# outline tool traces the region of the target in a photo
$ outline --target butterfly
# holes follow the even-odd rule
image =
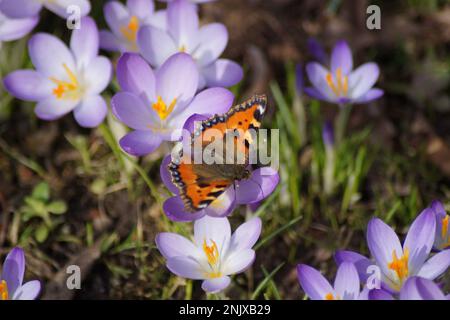
[[[265,95],[256,95],[238,105],[231,107],[229,111],[222,115],[216,115],[200,123],[191,135],[190,146],[190,151],[199,140],[203,151],[211,141],[210,134],[214,129],[221,134],[217,138],[225,140],[228,133],[237,133],[231,146],[225,142],[222,156],[229,154],[227,148],[234,148],[233,160],[210,164],[202,163],[197,163],[191,159],[195,156],[191,152],[183,154],[183,149],[179,153],[179,157],[171,161],[168,166],[173,182],[178,187],[186,212],[194,212],[204,209],[222,194],[237,181],[250,178],[251,173],[248,169],[250,148],[255,138],[248,132],[255,132],[261,125],[261,121],[266,109],[267,99]],[[244,155],[243,163],[237,160],[238,155]]]

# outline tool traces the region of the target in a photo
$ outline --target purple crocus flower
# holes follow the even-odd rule
[[[402,287],[400,291],[399,298],[401,300],[450,300],[450,295],[446,296],[438,285],[431,280],[415,276],[409,278]],[[388,292],[381,289],[371,290],[369,293],[369,300],[395,300],[394,296]]]
[[[163,30],[152,26],[146,26],[140,29],[138,33],[138,45],[141,53],[153,67],[158,68],[172,55],[178,52],[184,52],[189,54],[193,57],[199,71],[198,88],[219,86],[224,87],[229,87],[239,82],[243,76],[242,68],[236,63],[230,60],[219,58],[225,48],[228,41],[228,34],[224,25],[219,23],[211,23],[200,27],[198,14],[196,6],[186,0],[174,0],[168,4],[167,13],[167,30]]]
[[[181,136],[181,131],[187,119],[194,114],[221,114],[227,111],[231,107],[233,100],[233,95],[229,90],[222,88],[211,88],[203,91],[196,95],[198,87],[198,72],[194,61],[188,54],[178,53],[170,57],[159,69],[155,74],[146,61],[137,54],[131,53],[125,53],[119,59],[117,69],[117,75],[119,83],[123,91],[114,95],[111,102],[113,112],[117,118],[134,130],[120,140],[121,147],[130,154],[140,156],[153,152],[163,141],[177,141]]]
[[[307,42],[307,46],[309,53],[313,56],[315,60],[323,65],[327,65],[327,63],[328,57],[322,45],[317,39],[313,38],[309,38]]]
[[[179,195],[179,190],[172,182],[171,176],[167,167],[171,160],[171,156],[167,155],[162,161],[160,169],[160,175],[163,182],[168,189],[175,195],[164,202],[163,207],[165,213],[172,221],[185,222],[196,220],[205,216],[218,217],[224,217],[230,215],[237,205],[245,205],[259,202],[271,194],[278,184],[279,180],[278,172],[270,167],[263,167],[252,171],[250,178],[246,180],[236,181],[234,185],[230,187],[207,207],[194,213],[185,210],[183,201]]]
[[[118,1],[111,1],[106,3],[104,7],[104,15],[107,23],[111,31],[105,30],[100,30],[100,45],[102,49],[113,51],[126,52],[138,52],[137,39],[138,30],[143,26],[148,25],[163,29],[166,29],[166,14],[165,10],[155,11],[153,0],[128,0],[126,6]]]
[[[35,27],[39,20],[37,16],[33,17],[21,18],[10,18],[6,16],[0,11],[0,46],[2,41],[11,41],[16,40],[21,38],[27,34]]]
[[[307,265],[301,264],[297,265],[297,271],[298,279],[304,291],[311,300],[367,300],[367,289],[360,290],[360,281],[356,267],[351,262],[345,262],[339,265],[333,287],[328,281],[319,271]]]
[[[404,243],[402,247],[399,239],[394,230],[378,218],[374,218],[369,222],[367,230],[367,240],[370,251],[374,259],[374,262],[359,254],[349,251],[341,251],[337,252],[335,257],[338,264],[344,261],[353,262],[357,268],[363,283],[368,277],[368,267],[374,264],[378,267],[381,273],[381,284],[383,289],[394,292],[399,292],[406,280],[413,276],[419,276],[427,279],[434,280],[446,271],[450,263],[450,250],[445,250],[438,253],[429,258],[430,252],[434,242],[436,221],[432,210],[427,207],[414,221],[409,230]]]
[[[444,207],[440,201],[433,201],[430,207],[433,212],[434,212],[436,220],[436,230],[434,246],[435,250],[441,250],[446,249],[450,247],[450,235],[449,224],[450,216],[446,212]]]
[[[25,258],[23,250],[17,247],[10,251],[4,262],[0,278],[0,300],[35,300],[41,289],[41,285],[39,281],[35,280],[23,283],[23,281],[25,270]]]
[[[314,98],[325,101],[342,105],[352,103],[366,103],[376,99],[383,95],[383,90],[376,88],[372,88],[379,76],[379,69],[377,64],[372,62],[365,63],[353,71],[353,60],[351,51],[346,41],[340,41],[334,47],[331,58],[331,69],[329,70],[321,64],[317,62],[308,63],[306,67],[307,75],[313,86],[303,89],[307,94]]]
[[[261,222],[260,218],[254,218],[239,226],[232,235],[228,218],[214,218],[206,216],[194,223],[194,237],[193,241],[174,233],[159,233],[156,238],[156,244],[160,252],[167,260],[166,265],[171,272],[181,277],[197,280],[203,280],[202,287],[205,292],[216,293],[226,288],[230,283],[230,275],[240,273],[249,268],[255,259],[255,251],[251,249],[261,234]]]
[[[42,8],[44,7],[63,18],[68,18],[72,13],[66,10],[71,6],[77,6],[80,10],[80,15],[83,17],[89,13],[91,9],[90,2],[87,0],[2,0],[0,3],[0,10],[9,17],[14,18],[25,18],[37,16]]]
[[[73,31],[70,43],[70,49],[60,40],[52,35],[44,33],[38,33],[29,40],[28,47],[31,60],[37,70],[20,70],[12,72],[4,80],[5,88],[14,96],[25,101],[37,101],[35,112],[40,119],[47,120],[54,120],[72,111],[77,122],[84,127],[96,127],[102,122],[108,112],[106,103],[100,94],[108,85],[110,81],[112,68],[110,61],[106,58],[98,55],[98,32],[97,27],[93,19],[85,16],[81,21],[81,28]]]

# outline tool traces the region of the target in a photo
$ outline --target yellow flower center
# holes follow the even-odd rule
[[[185,53],[186,51],[186,47],[187,46],[183,45],[179,48],[179,52],[181,52]]]
[[[330,292],[331,293],[327,293],[325,296],[325,300],[341,300],[341,298],[337,294],[335,298],[334,295]]]
[[[152,104],[152,108],[156,111],[159,116],[161,120],[165,120],[170,114],[173,110],[176,104],[177,100],[176,97],[170,104],[168,108],[166,104],[163,100],[161,96],[157,96],[157,102],[156,102]]]
[[[8,289],[7,284],[5,280],[2,280],[0,283],[0,300],[8,300],[9,298]]]
[[[129,41],[135,43],[137,38],[137,34],[139,27],[139,21],[137,17],[136,16],[132,16],[129,21],[127,25],[120,28],[120,30],[123,36]]]
[[[336,79],[334,79],[332,73],[328,73],[326,76],[326,81],[328,85],[335,95],[339,97],[346,96],[348,92],[348,77],[343,75],[342,72],[342,68],[338,67],[336,71]]]
[[[404,248],[404,254],[399,259],[397,256],[395,250],[394,250],[392,254],[393,258],[392,262],[388,263],[388,268],[396,272],[396,274],[398,278],[401,282],[407,277],[409,272],[408,267],[409,250],[406,248]]]
[[[441,236],[444,241],[444,242],[441,247],[443,249],[450,246],[450,236],[448,235],[449,219],[450,215],[446,215],[442,220]]]
[[[211,239],[210,238],[210,242],[213,244],[209,246],[208,245],[206,239],[204,239],[202,247],[205,254],[207,258],[209,265],[214,269],[218,263],[219,261],[219,252],[215,241]],[[207,275],[210,278],[217,278],[222,277],[222,273],[219,271],[208,272]]]
[[[63,67],[70,81],[59,80],[53,77],[49,77],[51,81],[56,84],[56,87],[52,90],[52,94],[58,99],[63,99],[76,100],[80,98],[81,94],[81,89],[78,82],[76,75],[75,75],[64,62]]]

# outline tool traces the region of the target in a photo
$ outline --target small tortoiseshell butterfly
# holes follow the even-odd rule
[[[179,158],[172,160],[168,167],[171,174],[173,183],[177,186],[180,191],[180,195],[184,203],[186,211],[193,212],[206,208],[209,204],[220,196],[226,189],[234,184],[236,180],[248,179],[250,176],[248,157],[250,146],[253,141],[252,136],[246,132],[250,129],[256,130],[260,127],[262,117],[266,109],[267,99],[265,95],[255,95],[250,99],[238,105],[234,106],[224,115],[216,115],[202,122],[198,129],[191,135],[191,149],[197,139],[202,139],[201,144],[203,148],[207,145],[204,138],[209,136],[208,131],[213,129],[221,131],[221,138],[225,140],[226,134],[237,131],[245,134],[235,140],[234,147],[237,152],[243,152],[245,156],[245,160],[242,164],[237,161],[231,163],[224,161],[220,164],[195,164],[191,155],[183,155],[183,151],[180,151]],[[225,148],[223,154],[227,154]]]

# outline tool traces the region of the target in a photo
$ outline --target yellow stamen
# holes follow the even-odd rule
[[[152,108],[157,112],[161,120],[165,120],[170,114],[173,110],[176,104],[177,100],[176,98],[171,102],[168,108],[166,104],[163,100],[161,96],[157,96],[157,102],[156,102],[152,104]]]
[[[404,248],[404,253],[402,254],[404,255],[399,258],[397,256],[395,250],[394,250],[392,254],[393,258],[392,262],[388,263],[388,268],[395,271],[399,280],[401,281],[407,277],[409,272],[408,267],[409,250],[406,248]]]
[[[121,27],[120,30],[122,34],[128,41],[132,42],[136,42],[138,29],[139,29],[139,21],[137,17],[136,16],[132,16],[129,21],[128,25],[124,26]]]
[[[338,296],[340,295],[336,295],[336,297],[334,297],[334,295],[330,292],[331,293],[327,293],[325,296],[325,300],[339,300],[342,299]]]
[[[442,223],[441,236],[445,239],[447,237],[449,221],[449,215],[446,215],[445,218],[442,219]]]
[[[206,255],[208,262],[211,266],[215,266],[219,260],[219,254],[217,246],[214,240],[211,239],[212,245],[210,246],[207,245],[207,243],[206,239],[204,239],[203,246],[203,250]]]
[[[186,47],[187,46],[183,45],[179,48],[179,52],[181,52],[185,53],[186,51]]]
[[[53,95],[58,99],[70,99],[75,100],[80,98],[81,92],[79,84],[76,76],[68,67],[64,62],[63,67],[70,81],[59,80],[53,77],[49,77],[51,81],[57,85],[52,91]]]
[[[348,77],[343,75],[342,70],[342,68],[337,68],[336,73],[336,84],[331,73],[327,73],[326,78],[327,85],[328,85],[335,95],[340,97],[345,96],[348,94]]]
[[[2,280],[0,283],[0,300],[8,300],[9,298],[8,289],[7,284],[5,280]]]

